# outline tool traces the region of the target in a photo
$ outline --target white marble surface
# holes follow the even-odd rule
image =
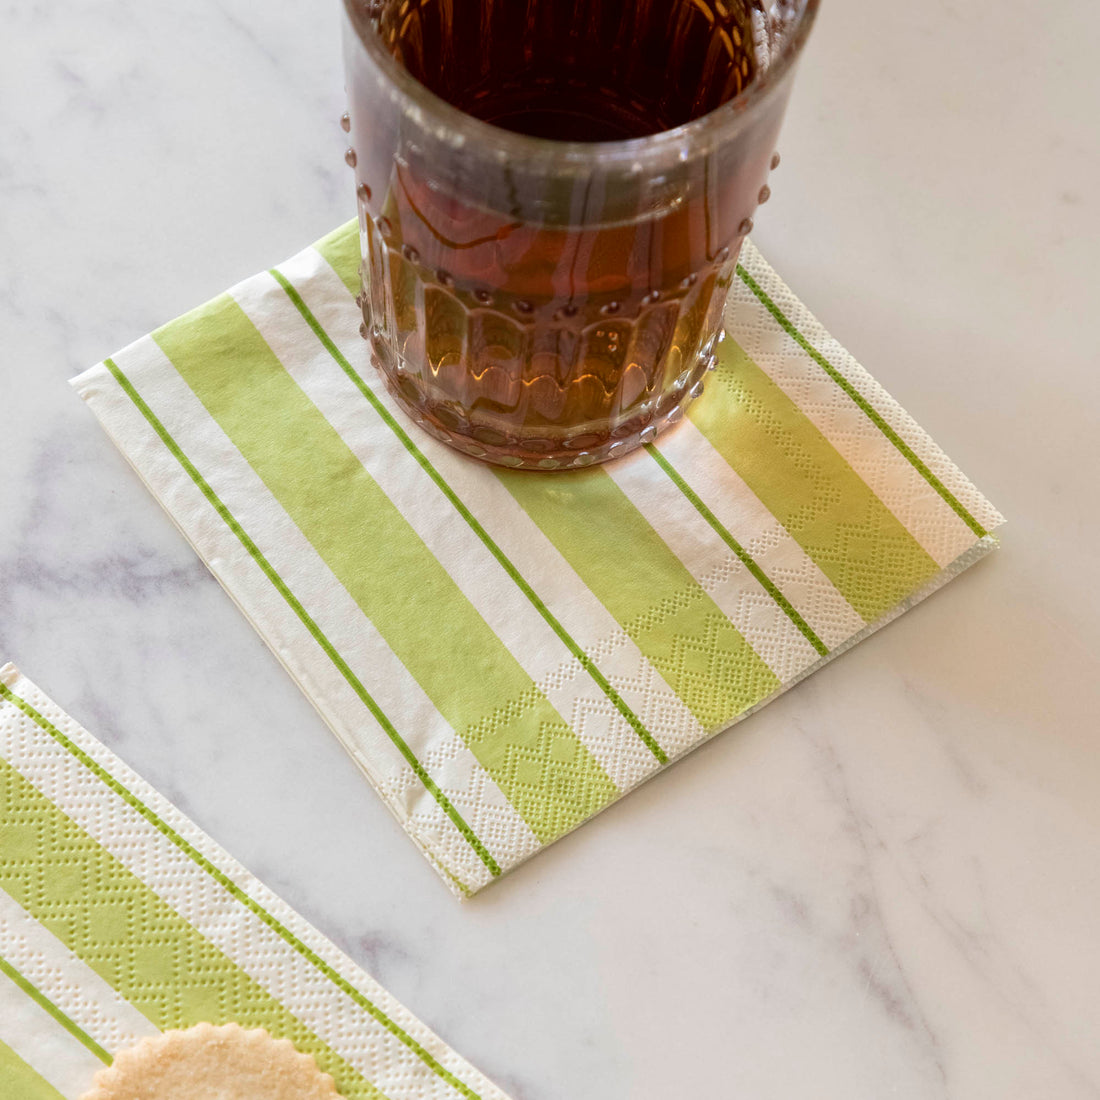
[[[464,907],[449,895],[67,386],[68,377],[157,324],[314,239],[354,210],[336,119],[342,107],[335,2],[15,0],[0,7],[0,656],[12,660],[519,1100],[840,1097],[1079,1098],[1100,1096],[1100,646],[1096,327],[1099,168],[1096,137],[1098,6],[1090,0],[1050,5],[826,1],[789,113],[781,167],[755,240],[792,285],[1009,516],[1003,550],[887,629]]]

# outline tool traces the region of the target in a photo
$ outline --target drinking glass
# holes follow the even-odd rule
[[[740,246],[769,190],[767,182],[795,65],[819,5],[816,0],[542,0],[345,0],[343,26],[348,105],[348,163],[355,169],[362,256],[362,332],[394,398],[422,428],[467,454],[505,466],[549,470],[584,466],[626,454],[678,420],[703,388]]]

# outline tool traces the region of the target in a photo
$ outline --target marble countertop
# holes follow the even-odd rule
[[[467,904],[452,898],[67,385],[67,378],[158,324],[311,241],[354,213],[338,118],[343,106],[336,4],[210,0],[168,5],[122,0],[16,0],[0,13],[0,660],[11,660],[518,1100],[704,1098],[1080,1098],[1100,1096],[1100,635],[1096,311],[1100,170],[1095,116],[1100,8],[1086,0],[1037,9],[1024,0],[985,5],[826,0],[795,90],[770,203],[754,239],[790,284],[1009,517],[1002,550],[855,650]]]

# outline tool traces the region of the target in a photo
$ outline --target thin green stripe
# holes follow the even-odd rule
[[[288,371],[237,302],[225,295],[152,334],[169,360],[394,653],[543,844],[581,823],[617,795],[613,782],[343,439]]]
[[[420,780],[494,876],[500,876],[500,867],[460,814],[426,771],[392,723],[320,628],[225,505],[116,364],[109,357],[104,363],[123,390],[139,410],[174,457],[267,577],[380,725]]]
[[[777,322],[865,414],[948,505],[979,538],[989,533],[947,488],[891,426],[838,369],[811,345],[744,267],[739,263],[736,269],[739,276]]]
[[[360,991],[321,958],[276,918],[244,891],[171,826],[30,704],[0,682],[0,697],[6,698],[175,846],[187,858],[206,873],[237,901],[248,909],[295,951],[415,1054],[425,1065],[469,1100],[480,1100],[480,1096],[439,1063],[436,1058]],[[119,865],[125,875],[131,874]]]
[[[688,415],[696,426],[866,622],[873,622],[937,573],[940,567],[806,415],[731,337],[722,344],[709,398],[692,404]]]
[[[29,1065],[9,1046],[0,1039],[0,1096],[8,1100],[66,1100],[51,1084]]]
[[[703,727],[709,731],[720,728],[778,688],[778,679],[620,488],[603,469],[591,468],[562,475],[493,469],[496,476],[569,563]]]
[[[51,1016],[57,1023],[91,1053],[105,1064],[110,1065],[112,1061],[112,1056],[56,1005],[40,990],[24,976],[7,960],[0,955],[0,971],[8,977],[23,993],[29,997]]]
[[[667,754],[590,658],[554,615],[437,469],[389,412],[338,348],[292,284],[278,269],[271,269],[271,274],[278,282],[327,351],[409,453],[433,481],[517,586],[630,725],[652,753],[662,764],[668,761]]]
[[[687,483],[667,458],[651,443],[646,445],[646,450],[711,527],[732,551],[813,646],[820,655],[825,656],[830,651],[804,619],[755,560],[739,543]]]

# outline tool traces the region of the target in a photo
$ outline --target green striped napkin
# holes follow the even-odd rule
[[[423,433],[395,406],[369,362],[356,305],[358,246],[353,222],[273,270],[257,275],[82,374],[74,384],[133,466],[317,708],[424,853],[457,892],[471,894],[878,627],[988,551],[1001,517],[914,422],[821,327],[748,243],[735,279],[715,371],[682,424],[639,452],[608,466],[563,474],[536,474],[487,467],[454,452]]]
[[[14,668],[0,667],[0,1096],[5,1100],[77,1100],[90,1088],[93,1075],[121,1049],[151,1034],[205,1021],[263,1028],[312,1054],[348,1100],[508,1100],[501,1092],[442,1042],[376,983],[101,745]]]

